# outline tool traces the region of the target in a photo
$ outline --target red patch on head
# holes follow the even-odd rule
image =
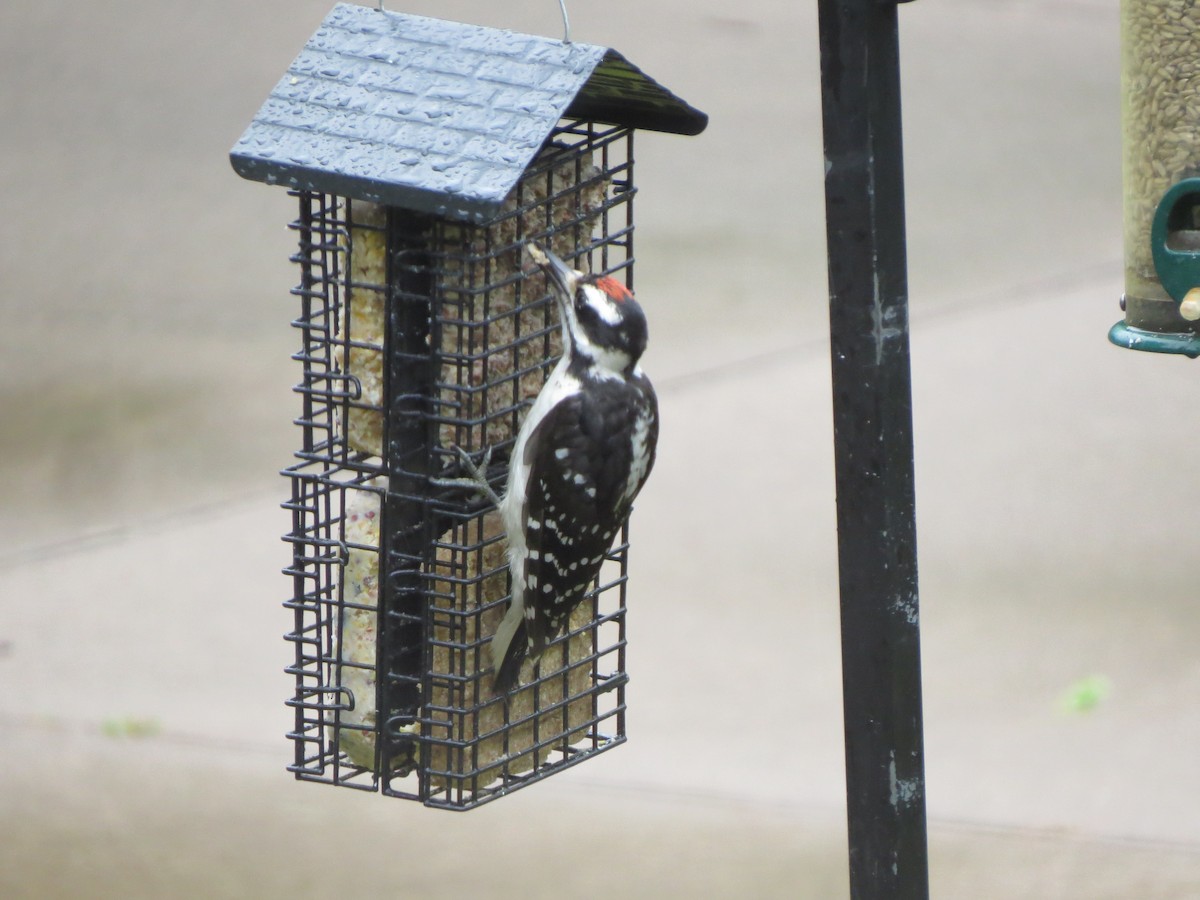
[[[618,303],[622,303],[633,298],[632,294],[624,284],[610,276],[603,276],[596,279],[595,284],[613,300]]]

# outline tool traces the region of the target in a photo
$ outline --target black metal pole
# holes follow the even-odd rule
[[[853,898],[927,898],[928,882],[916,556],[911,383],[909,356],[897,17],[896,0],[819,0],[828,255],[842,630],[843,688],[851,894]]]

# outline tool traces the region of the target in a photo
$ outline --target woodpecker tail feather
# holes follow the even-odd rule
[[[528,641],[526,624],[523,616],[511,634],[505,635],[503,624],[493,640],[492,647],[493,659],[496,669],[493,685],[494,691],[498,694],[508,694],[518,683],[521,669],[527,655]],[[507,637],[507,645],[500,643],[503,637]]]
[[[547,635],[546,626],[542,618],[525,616],[519,606],[515,615],[511,607],[499,626],[491,643],[491,656],[496,670],[493,683],[496,694],[507,693],[518,686],[522,666],[527,660],[537,665],[552,635]]]

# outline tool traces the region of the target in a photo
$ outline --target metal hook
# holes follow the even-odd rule
[[[565,0],[559,0],[559,3],[562,15],[564,28],[564,37],[563,42],[567,44],[571,43],[569,19]]]

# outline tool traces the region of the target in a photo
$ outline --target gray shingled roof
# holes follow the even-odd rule
[[[663,88],[611,49],[339,3],[304,47],[230,153],[235,171],[250,179],[389,204],[459,219],[480,220],[495,212],[562,117],[575,117],[603,123],[693,135],[705,128],[708,117]]]

